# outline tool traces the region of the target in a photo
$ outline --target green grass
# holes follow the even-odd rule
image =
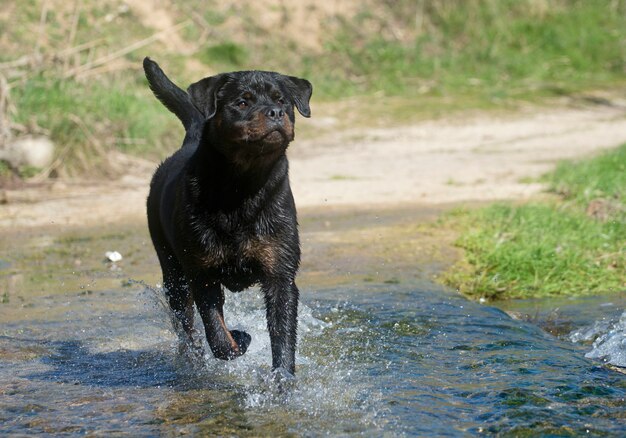
[[[4,176],[7,176],[11,174],[11,170],[7,162],[3,161],[0,161],[0,178]]]
[[[174,147],[179,143],[183,132],[179,122],[152,96],[149,90],[134,83],[99,80],[82,83],[62,80],[55,76],[42,74],[29,79],[25,86],[14,90],[13,97],[17,110],[16,121],[23,124],[34,123],[47,129],[63,155],[66,171],[82,173],[86,172],[97,175],[107,171],[104,161],[108,150],[115,148],[122,151],[142,155],[155,156],[167,146]]]
[[[530,202],[524,205],[496,204],[476,210],[455,212],[447,220],[462,232],[456,244],[465,250],[465,259],[444,276],[444,281],[469,296],[498,299],[560,295],[579,295],[620,291],[626,289],[626,186],[625,182],[626,144],[617,149],[586,161],[561,163],[556,170],[545,177],[551,189],[562,194],[558,202]],[[588,206],[594,202],[604,209],[601,215],[594,217],[589,215]]]
[[[426,2],[421,10],[418,2],[398,2],[395,8],[406,11],[398,19],[403,30],[411,29],[408,20],[422,19],[423,25],[412,40],[401,41],[388,35],[388,23],[379,23],[369,14],[361,14],[356,20],[345,24],[343,31],[328,42],[326,52],[320,57],[305,58],[311,76],[316,78],[321,93],[330,96],[377,91],[394,96],[411,90],[425,95],[480,95],[484,100],[525,99],[535,96],[558,95],[622,81],[626,61],[626,2],[613,2],[600,0],[543,2],[535,0],[469,0],[461,2],[438,1]],[[360,29],[374,26],[382,28],[381,32],[363,33]]]
[[[241,69],[246,63],[249,57],[246,49],[242,46],[232,42],[225,42],[219,44],[207,47],[201,54],[201,59],[206,65],[217,64],[223,66],[224,69],[233,70]]]
[[[573,201],[582,206],[595,199],[613,200],[624,205],[626,201],[626,144],[612,152],[600,155],[594,159],[573,164],[565,162],[558,165],[555,171],[543,178],[549,185],[551,190],[569,200]]]
[[[206,74],[230,70],[253,69],[275,70],[308,78],[314,85],[314,100],[328,102],[357,100],[341,118],[356,126],[400,124],[464,109],[510,108],[520,101],[540,101],[546,97],[596,89],[609,89],[626,84],[626,0],[452,0],[363,2],[353,15],[340,16],[323,25],[321,49],[305,48],[294,37],[264,29],[248,7],[219,12],[214,1],[189,0],[184,7],[169,9],[173,23],[189,22],[179,35],[192,48],[209,29],[209,38],[194,51],[186,53],[158,41],[115,60],[137,68],[115,69],[84,78],[64,77],[67,69],[105,56],[153,34],[155,30],[114,0],[80,2],[78,25],[70,42],[74,4],[48,10],[44,39],[40,34],[41,2],[33,0],[6,0],[7,14],[0,19],[6,37],[0,41],[0,63],[32,54],[35,46],[49,59],[68,47],[95,41],[92,48],[64,61],[49,61],[12,83],[11,97],[18,112],[11,117],[28,126],[32,120],[49,133],[64,154],[63,166],[70,173],[107,173],[103,149],[112,148],[140,155],[162,156],[162,147],[172,148],[179,144],[181,133],[177,120],[152,97],[140,68],[142,56],[153,55],[176,82],[184,86]],[[89,126],[89,134],[68,117],[72,113]],[[89,135],[100,140],[101,147],[94,145]],[[207,25],[199,26],[197,18],[202,17]],[[285,19],[289,19],[289,7],[284,7]],[[238,25],[229,27],[234,18]]]

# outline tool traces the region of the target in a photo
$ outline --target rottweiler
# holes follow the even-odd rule
[[[231,360],[245,353],[251,341],[250,335],[241,331],[227,329],[223,317],[224,287],[235,293],[259,283],[264,298],[272,355],[272,369],[294,375],[299,291],[295,282],[301,256],[296,210],[288,175],[287,147],[294,138],[295,108],[305,117],[310,117],[310,101],[312,86],[308,80],[266,71],[244,71],[225,73],[205,78],[189,86],[186,93],[172,82],[154,61],[145,57],[143,65],[150,87],[158,99],[181,120],[186,131],[182,147],[158,166],[152,179],[147,204],[149,230],[162,270],[164,287],[171,309],[190,338],[193,332],[194,302],[202,319],[208,343],[215,358]]]

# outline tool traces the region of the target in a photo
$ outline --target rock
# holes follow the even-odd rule
[[[105,257],[110,261],[114,263],[115,263],[122,260],[123,257],[122,256],[118,251],[108,251],[105,253]]]
[[[51,164],[53,160],[55,147],[53,143],[49,138],[42,136],[26,136],[14,140],[10,142],[2,149],[0,149],[0,159],[6,161],[14,168],[18,168],[22,166],[28,166],[38,168],[45,168]]]

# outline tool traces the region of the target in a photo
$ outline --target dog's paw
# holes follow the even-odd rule
[[[220,346],[211,345],[211,349],[215,358],[223,360],[233,360],[245,353],[251,341],[251,336],[245,332],[237,330],[231,330],[230,334],[237,345],[235,349],[231,342],[224,342],[218,345]]]
[[[233,330],[229,332],[237,344],[239,351],[238,355],[243,355],[247,350],[251,342],[251,336],[246,332],[237,330]]]

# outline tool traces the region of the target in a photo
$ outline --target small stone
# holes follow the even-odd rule
[[[8,161],[12,167],[17,168],[23,166],[28,166],[36,168],[45,168],[51,164],[53,160],[55,147],[52,141],[48,138],[44,136],[26,136],[17,139],[9,143],[2,149],[0,149],[0,159]]]
[[[115,263],[122,260],[123,257],[122,256],[118,251],[108,251],[105,253],[105,257],[110,261],[114,263]]]

